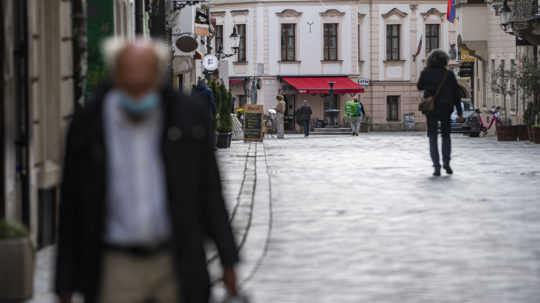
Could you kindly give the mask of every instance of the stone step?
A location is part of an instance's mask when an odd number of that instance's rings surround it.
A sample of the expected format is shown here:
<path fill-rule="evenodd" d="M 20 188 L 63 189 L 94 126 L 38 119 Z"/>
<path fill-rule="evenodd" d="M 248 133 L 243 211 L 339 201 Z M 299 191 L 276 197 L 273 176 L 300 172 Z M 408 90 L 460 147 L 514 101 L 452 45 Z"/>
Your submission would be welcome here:
<path fill-rule="evenodd" d="M 309 134 L 316 135 L 351 135 L 352 130 L 349 128 L 316 128 Z"/>
<path fill-rule="evenodd" d="M 316 128 L 315 127 L 314 132 L 327 133 L 332 133 L 351 132 L 351 129 L 349 128 Z"/>

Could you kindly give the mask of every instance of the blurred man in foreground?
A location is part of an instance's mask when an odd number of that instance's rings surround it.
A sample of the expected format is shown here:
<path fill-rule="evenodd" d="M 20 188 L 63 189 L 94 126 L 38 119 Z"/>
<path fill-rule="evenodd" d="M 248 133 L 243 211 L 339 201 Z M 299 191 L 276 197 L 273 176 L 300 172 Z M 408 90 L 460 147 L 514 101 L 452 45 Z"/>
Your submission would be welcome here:
<path fill-rule="evenodd" d="M 141 39 L 136 41 L 110 40 L 105 43 L 104 52 L 114 82 L 102 88 L 89 105 L 75 116 L 68 132 L 61 196 L 60 237 L 57 256 L 55 290 L 62 303 L 71 302 L 72 292 L 79 292 L 84 295 L 86 303 L 141 303 L 149 301 L 159 303 L 205 303 L 209 301 L 210 285 L 203 242 L 208 234 L 215 243 L 224 269 L 223 279 L 230 296 L 237 294 L 236 277 L 234 267 L 238 260 L 237 250 L 221 191 L 221 185 L 216 161 L 208 136 L 208 115 L 199 108 L 196 102 L 165 86 L 164 75 L 167 68 L 169 49 L 159 43 Z"/>

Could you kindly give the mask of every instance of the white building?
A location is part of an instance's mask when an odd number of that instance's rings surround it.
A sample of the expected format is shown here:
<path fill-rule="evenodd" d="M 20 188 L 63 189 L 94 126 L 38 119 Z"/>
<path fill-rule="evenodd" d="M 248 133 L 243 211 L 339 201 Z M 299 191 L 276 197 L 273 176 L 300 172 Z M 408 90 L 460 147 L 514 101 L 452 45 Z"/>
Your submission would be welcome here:
<path fill-rule="evenodd" d="M 215 43 L 224 45 L 224 49 L 231 53 L 229 36 L 235 25 L 242 37 L 239 55 L 226 62 L 231 86 L 237 107 L 251 101 L 251 80 L 256 79 L 259 86 L 256 103 L 265 104 L 265 109 L 274 107 L 276 94 L 284 94 L 288 104 L 287 120 L 289 128 L 294 128 L 293 113 L 307 99 L 313 109 L 315 119 L 325 119 L 325 98 L 315 90 L 322 84 L 337 80 L 320 78 L 339 77 L 338 82 L 343 82 L 346 87 L 338 97 L 338 108 L 342 109 L 345 101 L 351 98 L 351 92 L 356 92 L 354 84 L 347 83 L 348 79 L 355 83 L 368 80 L 369 84 L 360 96 L 375 129 L 384 130 L 403 129 L 404 114 L 414 113 L 418 128 L 423 128 L 423 116 L 417 112 L 418 94 L 415 84 L 423 65 L 426 52 L 433 48 L 449 50 L 451 44 L 456 44 L 455 26 L 445 21 L 446 1 L 414 1 L 410 4 L 397 2 L 340 0 L 336 1 L 312 1 L 302 0 L 278 1 L 266 0 L 252 1 L 213 0 L 212 5 L 212 17 L 216 18 L 218 35 Z M 421 35 L 423 43 L 419 56 L 415 57 Z"/>

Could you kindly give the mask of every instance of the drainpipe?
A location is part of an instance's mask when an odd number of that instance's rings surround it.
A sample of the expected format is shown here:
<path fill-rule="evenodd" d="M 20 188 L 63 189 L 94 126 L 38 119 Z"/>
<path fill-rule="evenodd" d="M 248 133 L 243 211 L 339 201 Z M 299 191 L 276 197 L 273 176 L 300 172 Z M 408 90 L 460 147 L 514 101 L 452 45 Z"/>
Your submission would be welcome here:
<path fill-rule="evenodd" d="M 25 226 L 30 229 L 30 222 L 31 218 L 30 213 L 29 158 L 29 111 L 28 88 L 28 13 L 27 0 L 15 1 L 15 33 L 14 37 L 15 41 L 15 66 L 17 67 L 15 71 L 16 87 L 16 98 L 17 102 L 16 109 L 17 132 L 16 139 L 16 165 L 17 175 L 21 183 L 22 221 Z"/>
<path fill-rule="evenodd" d="M 4 119 L 5 115 L 4 110 L 4 96 L 4 86 L 3 83 L 0 87 L 0 219 L 5 218 L 5 211 L 6 205 L 5 196 L 6 198 L 5 189 L 5 136 L 4 132 L 6 128 Z M 5 59 L 4 52 L 5 45 L 4 36 L 4 21 L 7 16 L 4 13 L 4 3 L 0 3 L 0 18 L 1 16 L 0 25 L 0 57 Z M 4 75 L 4 60 L 0 60 L 0 72 Z"/>

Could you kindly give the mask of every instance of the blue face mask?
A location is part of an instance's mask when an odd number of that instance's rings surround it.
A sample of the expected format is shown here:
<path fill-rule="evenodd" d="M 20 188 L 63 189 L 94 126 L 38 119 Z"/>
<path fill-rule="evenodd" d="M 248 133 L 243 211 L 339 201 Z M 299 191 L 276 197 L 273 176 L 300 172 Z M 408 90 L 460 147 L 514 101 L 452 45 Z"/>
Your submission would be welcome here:
<path fill-rule="evenodd" d="M 127 113 L 135 117 L 139 118 L 143 118 L 152 113 L 155 108 L 159 106 L 159 94 L 154 91 L 148 93 L 137 99 L 132 97 L 121 91 L 119 91 L 119 103 L 123 110 Z"/>

